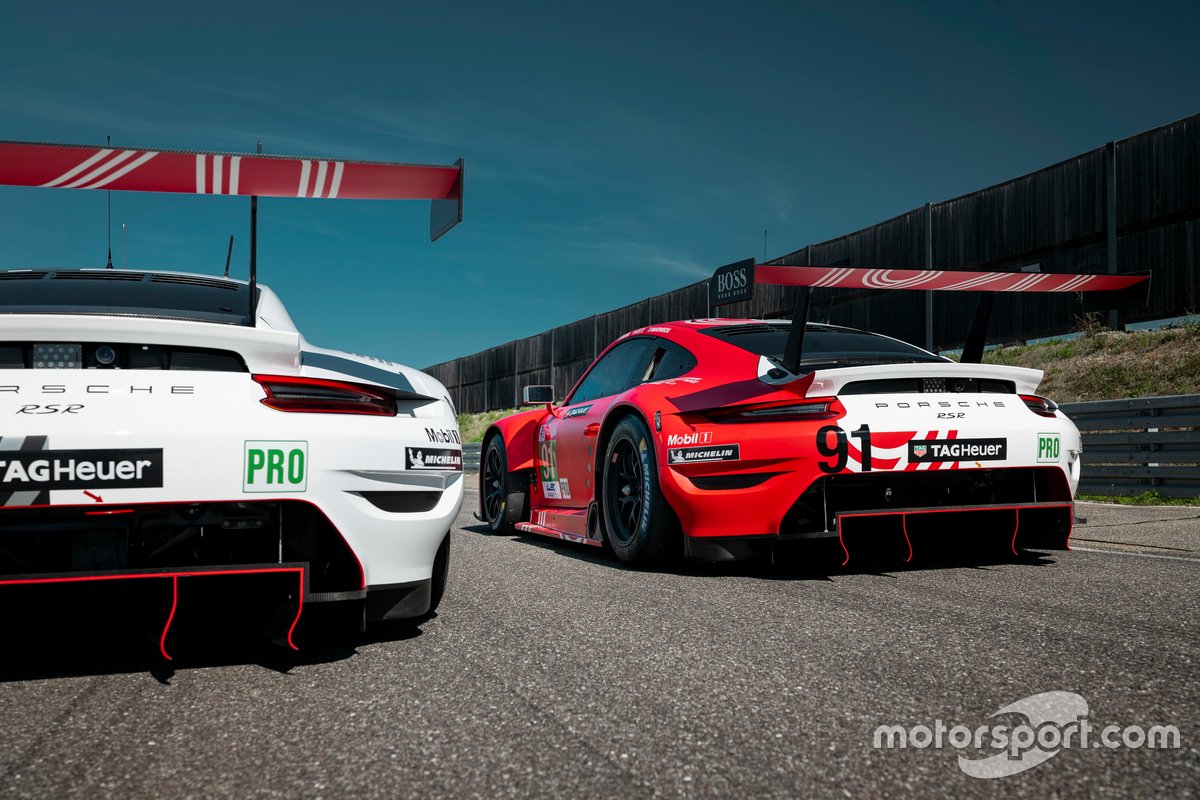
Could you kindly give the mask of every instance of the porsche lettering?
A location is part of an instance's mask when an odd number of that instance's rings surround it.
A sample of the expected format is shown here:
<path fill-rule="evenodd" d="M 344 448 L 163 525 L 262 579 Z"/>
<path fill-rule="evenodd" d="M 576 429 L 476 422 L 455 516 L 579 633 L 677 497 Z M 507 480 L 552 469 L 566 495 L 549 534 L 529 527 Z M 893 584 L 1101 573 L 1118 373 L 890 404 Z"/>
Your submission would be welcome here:
<path fill-rule="evenodd" d="M 979 407 L 986 408 L 1006 408 L 1005 401 L 926 401 L 889 403 L 885 402 L 877 402 L 873 405 L 878 409 L 891 408 L 905 409 L 912 408 L 975 408 Z"/>

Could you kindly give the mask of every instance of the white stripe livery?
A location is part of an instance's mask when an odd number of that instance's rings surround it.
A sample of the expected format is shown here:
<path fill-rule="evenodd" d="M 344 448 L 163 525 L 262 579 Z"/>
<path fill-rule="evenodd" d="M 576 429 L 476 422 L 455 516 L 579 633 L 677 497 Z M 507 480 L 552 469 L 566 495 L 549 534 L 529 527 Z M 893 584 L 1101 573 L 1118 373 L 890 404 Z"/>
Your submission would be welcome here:
<path fill-rule="evenodd" d="M 316 161 L 317 167 L 315 180 L 310 183 L 310 178 L 312 174 L 312 161 L 307 159 L 301 161 L 301 170 L 296 197 L 321 198 L 337 198 L 344 170 L 344 162 L 320 160 Z M 326 181 L 331 163 L 333 167 L 331 180 L 326 186 Z"/>
<path fill-rule="evenodd" d="M 100 188 L 118 179 L 144 164 L 157 155 L 158 151 L 145 151 L 127 150 L 114 155 L 112 149 L 100 149 L 93 155 L 53 180 L 40 185 L 44 187 L 79 188 L 92 189 Z M 93 168 L 81 177 L 75 177 L 89 168 Z"/>
<path fill-rule="evenodd" d="M 196 154 L 196 194 L 223 194 L 234 195 L 238 194 L 241 156 L 230 156 L 226 169 L 226 157 L 219 155 L 212 156 L 211 177 L 211 193 L 207 188 L 207 184 L 209 171 L 208 160 L 210 156 L 203 154 Z"/>
<path fill-rule="evenodd" d="M 871 288 L 892 289 L 906 289 L 921 285 L 937 278 L 944 274 L 944 271 L 932 270 L 919 276 L 911 278 L 893 279 L 889 276 L 892 270 L 884 270 L 871 270 L 863 279 L 863 285 Z"/>

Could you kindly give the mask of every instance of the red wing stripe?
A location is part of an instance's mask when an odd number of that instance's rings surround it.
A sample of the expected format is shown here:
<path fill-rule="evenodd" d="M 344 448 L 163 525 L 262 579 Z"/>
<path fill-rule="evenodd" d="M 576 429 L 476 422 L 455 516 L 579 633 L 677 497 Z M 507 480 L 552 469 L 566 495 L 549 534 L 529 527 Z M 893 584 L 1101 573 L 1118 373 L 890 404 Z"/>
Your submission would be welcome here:
<path fill-rule="evenodd" d="M 137 152 L 135 151 L 126 150 L 103 161 L 97 166 L 82 177 L 76 178 L 70 182 L 64 184 L 64 188 L 77 188 L 92 181 L 130 158 Z"/>
<path fill-rule="evenodd" d="M 101 149 L 92 156 L 61 175 L 58 178 L 40 185 L 44 187 L 54 187 L 65 181 L 69 180 L 76 175 L 114 152 L 112 149 Z"/>
<path fill-rule="evenodd" d="M 854 288 L 900 290 L 1037 292 L 1115 291 L 1128 288 L 1149 279 L 1146 275 L 1117 275 L 1042 273 L 1013 273 L 844 267 L 838 268 L 803 266 L 755 265 L 755 284 L 803 286 L 822 288 Z"/>
<path fill-rule="evenodd" d="M 269 197 L 311 197 L 355 199 L 459 199 L 461 192 L 461 169 L 457 166 L 383 163 L 243 154 L 221 154 L 199 151 L 163 151 L 0 141 L 0 184 L 16 186 L 210 194 L 233 194 Z M 822 277 L 831 272 L 830 268 L 821 268 Z"/>
<path fill-rule="evenodd" d="M 141 166 L 156 156 L 157 152 L 151 152 L 145 153 L 132 162 L 114 172 L 106 177 L 87 186 L 77 187 L 80 188 L 97 189 L 107 185 Z"/>

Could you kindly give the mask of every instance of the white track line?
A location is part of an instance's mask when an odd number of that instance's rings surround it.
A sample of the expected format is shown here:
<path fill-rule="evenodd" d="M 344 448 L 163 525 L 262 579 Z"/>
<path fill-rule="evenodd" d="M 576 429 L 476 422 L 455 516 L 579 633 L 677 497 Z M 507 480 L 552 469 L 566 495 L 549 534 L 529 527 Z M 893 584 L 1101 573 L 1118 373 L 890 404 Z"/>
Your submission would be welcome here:
<path fill-rule="evenodd" d="M 1116 550 L 1071 546 L 1071 552 L 1079 552 L 1113 554 L 1135 557 L 1188 562 L 1196 563 L 1200 563 L 1200 558 L 1193 558 L 1167 555 Z"/>

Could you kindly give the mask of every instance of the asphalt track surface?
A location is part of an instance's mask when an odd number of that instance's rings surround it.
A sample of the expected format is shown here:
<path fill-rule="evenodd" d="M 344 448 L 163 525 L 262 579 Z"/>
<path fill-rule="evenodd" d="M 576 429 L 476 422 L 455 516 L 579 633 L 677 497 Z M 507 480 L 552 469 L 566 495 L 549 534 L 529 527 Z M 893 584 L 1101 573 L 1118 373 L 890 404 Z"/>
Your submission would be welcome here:
<path fill-rule="evenodd" d="M 164 663 L 151 653 L 60 644 L 48 650 L 6 637 L 0 682 L 0 797 L 520 797 L 1187 796 L 1199 789 L 1197 621 L 1200 592 L 1200 508 L 1128 509 L 1081 505 L 1075 552 L 1012 561 L 982 559 L 840 568 L 813 555 L 731 567 L 688 565 L 654 573 L 629 570 L 601 551 L 536 538 L 487 536 L 469 514 L 472 493 L 454 531 L 449 593 L 435 618 L 370 634 L 323 641 L 297 656 L 270 645 L 229 647 Z M 1079 693 L 1096 724 L 1173 724 L 1181 730 L 1181 749 L 1067 750 L 1021 774 L 985 781 L 962 774 L 954 749 L 875 749 L 872 735 L 879 724 L 979 725 L 1008 703 L 1052 689 Z"/>

